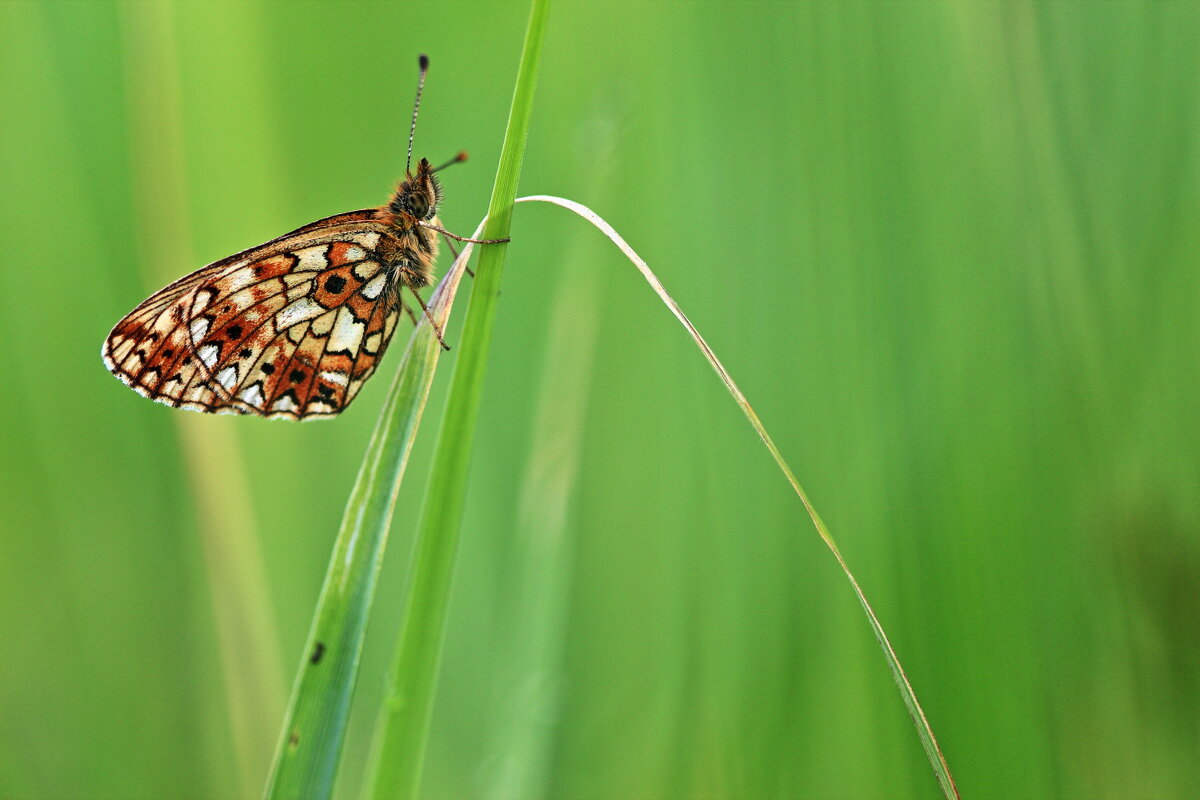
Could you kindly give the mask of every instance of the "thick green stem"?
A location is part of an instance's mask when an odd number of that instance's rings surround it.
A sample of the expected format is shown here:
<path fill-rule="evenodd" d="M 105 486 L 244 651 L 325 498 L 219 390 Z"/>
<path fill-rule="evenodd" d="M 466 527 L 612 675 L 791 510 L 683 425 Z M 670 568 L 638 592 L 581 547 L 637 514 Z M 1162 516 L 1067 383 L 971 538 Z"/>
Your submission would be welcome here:
<path fill-rule="evenodd" d="M 389 690 L 376 731 L 368 793 L 371 798 L 415 797 L 418 791 L 445 626 L 446 612 L 460 530 L 469 463 L 507 245 L 500 244 L 483 247 L 467 313 L 418 534 L 402 625 Z M 549 0 L 533 0 L 509 119 L 483 237 L 500 240 L 508 235 L 529 123 Z"/>

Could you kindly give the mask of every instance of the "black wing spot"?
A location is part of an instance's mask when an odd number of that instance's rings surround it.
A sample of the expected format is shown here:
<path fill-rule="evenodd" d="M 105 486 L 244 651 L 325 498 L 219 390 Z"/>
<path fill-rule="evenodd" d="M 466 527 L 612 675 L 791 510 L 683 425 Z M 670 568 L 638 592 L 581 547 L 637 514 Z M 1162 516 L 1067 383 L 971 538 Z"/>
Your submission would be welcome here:
<path fill-rule="evenodd" d="M 304 371 L 297 369 L 293 369 L 290 374 L 289 377 L 292 383 L 300 383 L 308 376 Z"/>
<path fill-rule="evenodd" d="M 252 355 L 252 351 L 247 348 L 243 348 L 239 353 L 239 357 L 243 359 L 248 358 Z"/>
<path fill-rule="evenodd" d="M 333 275 L 328 277 L 325 283 L 325 290 L 334 295 L 340 294 L 345 289 L 346 283 L 346 279 L 339 275 Z"/>
<path fill-rule="evenodd" d="M 170 358 L 174 356 L 174 350 L 170 348 L 166 348 L 164 351 L 164 357 Z"/>
<path fill-rule="evenodd" d="M 333 389 L 329 386 L 324 384 L 318 384 L 317 389 L 318 393 L 324 398 L 328 398 L 332 397 L 333 393 Z"/>
<path fill-rule="evenodd" d="M 261 368 L 264 374 L 271 375 L 275 370 L 275 365 L 268 363 L 264 363 Z"/>
<path fill-rule="evenodd" d="M 242 326 L 234 324 L 227 329 L 227 338 L 232 341 L 241 338 L 243 331 Z"/>

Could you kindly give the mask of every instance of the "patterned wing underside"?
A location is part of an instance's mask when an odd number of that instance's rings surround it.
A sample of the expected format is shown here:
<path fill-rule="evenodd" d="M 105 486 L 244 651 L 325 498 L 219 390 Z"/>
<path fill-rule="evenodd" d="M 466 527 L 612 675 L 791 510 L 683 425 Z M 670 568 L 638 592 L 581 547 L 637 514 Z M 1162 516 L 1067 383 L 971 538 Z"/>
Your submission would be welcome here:
<path fill-rule="evenodd" d="M 116 325 L 105 344 L 102 355 L 109 370 L 138 393 L 168 405 L 202 412 L 251 414 L 292 420 L 333 416 L 349 405 L 376 367 L 393 334 L 402 307 L 376 250 L 381 233 L 365 227 L 321 237 L 312 233 L 279 240 L 202 269 L 157 292 Z"/>

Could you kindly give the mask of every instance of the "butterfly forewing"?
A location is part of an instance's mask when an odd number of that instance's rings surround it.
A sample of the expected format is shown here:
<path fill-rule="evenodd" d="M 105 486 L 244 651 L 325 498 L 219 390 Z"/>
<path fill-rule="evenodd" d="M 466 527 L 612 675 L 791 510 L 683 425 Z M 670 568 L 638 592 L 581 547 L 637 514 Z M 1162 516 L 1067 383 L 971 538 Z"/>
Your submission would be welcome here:
<path fill-rule="evenodd" d="M 343 214 L 314 223 L 273 241 L 202 268 L 154 294 L 115 326 L 102 351 L 108 369 L 139 393 L 168 405 L 206 412 L 250 414 L 295 419 L 328 417 L 348 406 L 377 365 L 395 329 L 402 306 L 379 246 L 388 231 L 371 217 L 373 210 Z"/>
<path fill-rule="evenodd" d="M 171 406 L 204 412 L 248 414 L 289 419 L 321 418 L 338 414 L 352 402 L 386 350 L 402 311 L 417 319 L 400 295 L 406 289 L 429 316 L 418 292 L 430 284 L 437 251 L 436 233 L 460 239 L 441 228 L 437 213 L 443 195 L 436 172 L 467 157 L 464 152 L 437 168 L 423 157 L 412 170 L 412 140 L 428 59 L 422 55 L 405 174 L 387 203 L 377 208 L 343 213 L 314 222 L 270 242 L 208 265 L 155 293 L 114 326 L 101 351 L 108 369 L 138 393 Z M 428 317 L 442 347 L 449 350 L 436 323 Z"/>

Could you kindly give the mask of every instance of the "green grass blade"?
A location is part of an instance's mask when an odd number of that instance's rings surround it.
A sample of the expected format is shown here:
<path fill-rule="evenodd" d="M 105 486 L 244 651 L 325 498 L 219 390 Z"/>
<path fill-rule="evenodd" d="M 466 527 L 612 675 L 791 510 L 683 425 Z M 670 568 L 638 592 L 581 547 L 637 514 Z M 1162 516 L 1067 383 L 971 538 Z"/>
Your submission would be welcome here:
<path fill-rule="evenodd" d="M 413 797 L 418 790 L 442 640 L 475 427 L 507 246 L 502 244 L 483 248 L 461 337 L 461 348 L 456 362 L 422 516 L 389 693 L 377 727 L 368 792 L 374 798 Z M 530 118 L 549 0 L 533 0 L 506 132 L 484 230 L 484 238 L 499 239 L 508 235 Z"/>
<path fill-rule="evenodd" d="M 344 738 L 372 600 L 399 486 L 410 454 L 441 351 L 429 321 L 422 316 L 401 359 L 395 379 L 370 442 L 345 511 L 295 682 L 265 794 L 267 798 L 330 798 Z M 431 313 L 443 330 L 470 252 L 464 252 L 437 288 L 429 303 Z"/>
<path fill-rule="evenodd" d="M 746 416 L 804 506 L 822 540 L 833 554 L 852 586 L 884 655 L 942 790 L 947 798 L 958 798 L 959 794 L 949 768 L 903 668 L 881 624 L 839 550 L 831 534 L 750 404 L 715 353 L 647 265 L 610 225 L 582 204 L 554 196 L 539 195 L 520 198 L 515 202 L 546 202 L 571 210 L 597 227 L 626 255 L 688 332 Z"/>

